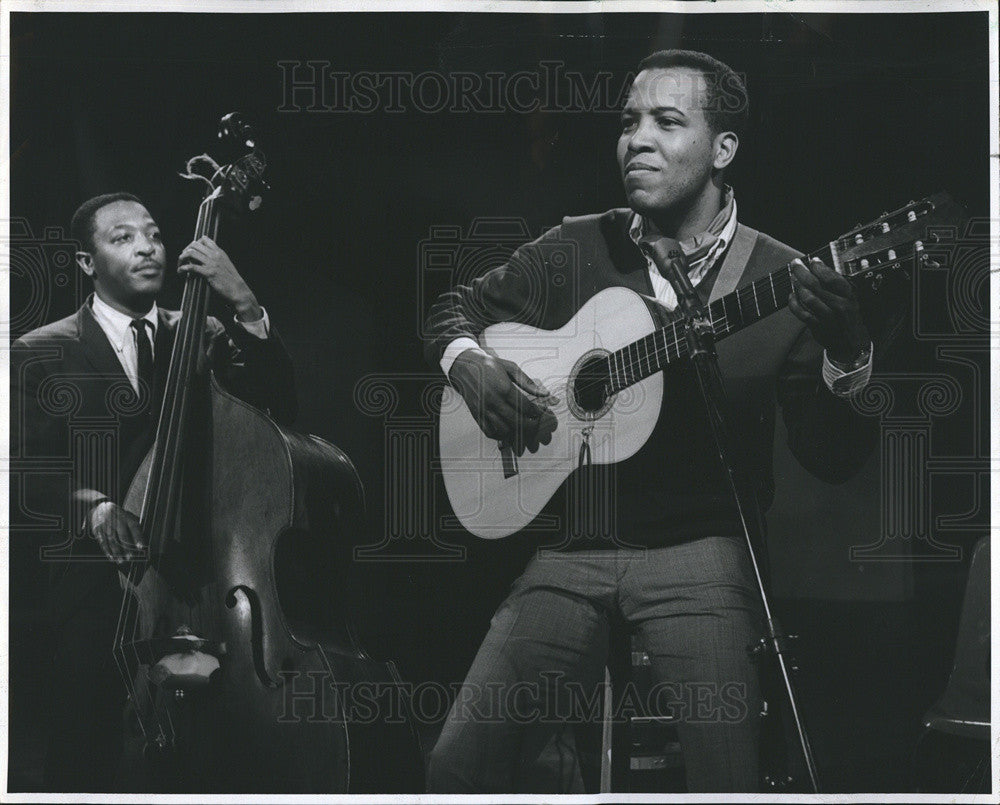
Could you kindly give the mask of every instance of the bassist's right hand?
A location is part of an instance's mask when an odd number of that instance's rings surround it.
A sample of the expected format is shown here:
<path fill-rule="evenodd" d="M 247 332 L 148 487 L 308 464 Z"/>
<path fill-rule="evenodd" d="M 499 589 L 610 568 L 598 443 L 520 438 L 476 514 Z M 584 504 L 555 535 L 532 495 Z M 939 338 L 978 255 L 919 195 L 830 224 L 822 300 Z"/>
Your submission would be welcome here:
<path fill-rule="evenodd" d="M 450 369 L 449 380 L 463 397 L 480 428 L 488 438 L 495 439 L 511 447 L 518 456 L 522 455 L 526 447 L 532 453 L 536 452 L 540 444 L 548 444 L 557 425 L 556 416 L 547 408 L 546 400 L 551 396 L 544 387 L 530 378 L 512 361 L 494 357 L 469 348 L 458 355 Z"/>
<path fill-rule="evenodd" d="M 107 557 L 117 564 L 132 559 L 134 555 L 144 549 L 145 545 L 139 521 L 136 516 L 109 500 L 105 500 L 96 504 L 87 515 L 86 532 L 96 540 Z"/>

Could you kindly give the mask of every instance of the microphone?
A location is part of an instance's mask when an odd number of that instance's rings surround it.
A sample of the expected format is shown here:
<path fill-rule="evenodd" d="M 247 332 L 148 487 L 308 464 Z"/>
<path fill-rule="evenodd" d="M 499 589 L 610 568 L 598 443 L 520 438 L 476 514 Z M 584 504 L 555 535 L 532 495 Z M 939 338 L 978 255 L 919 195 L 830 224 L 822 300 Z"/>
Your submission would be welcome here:
<path fill-rule="evenodd" d="M 678 301 L 678 306 L 683 313 L 689 316 L 699 315 L 701 303 L 690 281 L 686 254 L 675 244 L 672 248 L 665 239 L 661 238 L 653 242 L 643 241 L 641 245 L 642 251 L 650 257 L 662 276 L 669 282 L 674 291 Z"/>
<path fill-rule="evenodd" d="M 714 355 L 715 334 L 710 319 L 694 289 L 689 276 L 686 256 L 678 246 L 670 247 L 664 238 L 654 242 L 642 241 L 641 250 L 650 257 L 662 276 L 667 279 L 674 291 L 678 301 L 678 308 L 686 319 L 685 334 L 691 356 L 696 357 Z"/>

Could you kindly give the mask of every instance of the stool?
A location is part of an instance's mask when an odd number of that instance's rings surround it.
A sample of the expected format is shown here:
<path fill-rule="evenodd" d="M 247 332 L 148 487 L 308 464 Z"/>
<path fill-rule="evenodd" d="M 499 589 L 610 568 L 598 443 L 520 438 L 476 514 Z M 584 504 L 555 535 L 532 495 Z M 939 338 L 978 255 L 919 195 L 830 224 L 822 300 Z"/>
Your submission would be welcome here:
<path fill-rule="evenodd" d="M 678 793 L 686 791 L 683 761 L 675 720 L 672 716 L 649 712 L 646 705 L 652 684 L 650 659 L 637 634 L 625 624 L 618 624 L 618 628 L 612 628 L 608 664 L 605 671 L 599 792 L 651 792 Z"/>
<path fill-rule="evenodd" d="M 944 693 L 924 716 L 924 729 L 914 751 L 914 774 L 919 792 L 988 793 L 990 789 L 990 695 L 989 687 L 990 645 L 989 582 L 990 549 L 988 537 L 983 537 L 976 543 L 970 563 L 968 580 L 963 600 L 953 667 Z"/>

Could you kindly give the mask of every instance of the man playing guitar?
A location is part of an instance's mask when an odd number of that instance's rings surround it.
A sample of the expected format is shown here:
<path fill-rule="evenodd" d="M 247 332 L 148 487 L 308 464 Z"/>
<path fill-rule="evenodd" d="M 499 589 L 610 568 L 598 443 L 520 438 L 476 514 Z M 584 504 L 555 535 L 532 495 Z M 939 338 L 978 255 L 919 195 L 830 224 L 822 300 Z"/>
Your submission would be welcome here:
<path fill-rule="evenodd" d="M 518 457 L 551 443 L 558 423 L 552 409 L 561 393 L 516 364 L 486 352 L 476 340 L 486 327 L 509 320 L 552 331 L 565 325 L 589 297 L 619 285 L 656 300 L 653 316 L 664 317 L 678 305 L 672 288 L 642 247 L 662 241 L 685 254 L 691 281 L 704 304 L 717 293 L 750 283 L 782 264 L 792 263 L 787 309 L 738 333 L 719 350 L 747 472 L 765 509 L 772 495 L 771 464 L 775 402 L 781 406 L 793 453 L 809 471 L 828 481 L 843 481 L 862 464 L 872 443 L 873 423 L 860 419 L 846 399 L 866 385 L 872 371 L 872 346 L 852 287 L 843 276 L 817 259 L 802 262 L 798 251 L 737 222 L 735 194 L 723 181 L 747 119 L 747 94 L 742 80 L 726 65 L 703 53 L 675 50 L 656 52 L 642 61 L 623 112 L 617 155 L 629 208 L 571 219 L 516 251 L 507 264 L 441 296 L 429 315 L 427 357 L 444 371 L 483 433 Z M 677 711 L 689 791 L 757 791 L 761 697 L 758 670 L 747 648 L 762 636 L 761 609 L 736 510 L 690 362 L 665 367 L 663 406 L 651 438 L 617 468 L 585 467 L 604 480 L 591 486 L 615 498 L 610 525 L 582 537 L 564 534 L 563 550 L 534 557 L 499 608 L 429 760 L 429 789 L 440 793 L 524 791 L 523 770 L 534 761 L 557 725 L 559 687 L 571 681 L 592 692 L 602 680 L 612 619 L 623 618 L 637 629 L 650 657 L 654 680 L 686 692 L 708 685 L 716 717 L 703 719 L 681 700 Z M 553 283 L 548 245 L 574 243 L 574 282 Z"/>

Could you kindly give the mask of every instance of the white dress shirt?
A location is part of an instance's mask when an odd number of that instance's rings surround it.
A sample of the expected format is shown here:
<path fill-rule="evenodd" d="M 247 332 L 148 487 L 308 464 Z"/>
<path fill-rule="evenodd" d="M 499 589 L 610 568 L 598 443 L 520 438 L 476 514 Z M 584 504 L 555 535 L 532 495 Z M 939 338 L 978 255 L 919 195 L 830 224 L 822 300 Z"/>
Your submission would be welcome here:
<path fill-rule="evenodd" d="M 120 362 L 130 383 L 137 393 L 139 389 L 138 376 L 138 356 L 135 331 L 131 327 L 132 317 L 115 309 L 105 302 L 95 293 L 93 297 L 92 310 L 94 317 L 106 335 Z M 261 319 L 251 322 L 235 321 L 257 338 L 266 339 L 269 333 L 269 323 L 266 310 Z M 156 333 L 158 328 L 158 310 L 155 303 L 142 318 L 151 323 L 150 334 L 154 360 L 155 356 Z"/>

